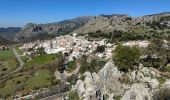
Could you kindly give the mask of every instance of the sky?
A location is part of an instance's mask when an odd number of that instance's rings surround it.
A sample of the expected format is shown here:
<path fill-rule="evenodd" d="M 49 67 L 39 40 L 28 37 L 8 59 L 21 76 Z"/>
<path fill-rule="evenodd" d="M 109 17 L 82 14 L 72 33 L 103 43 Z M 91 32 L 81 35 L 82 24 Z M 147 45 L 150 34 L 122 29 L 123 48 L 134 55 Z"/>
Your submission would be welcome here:
<path fill-rule="evenodd" d="M 62 20 L 74 18 L 80 16 L 96 16 L 102 14 L 127 14 L 134 17 L 139 16 L 153 14 L 164 12 L 170 12 L 170 0 L 0 0 L 0 27 L 22 27 L 26 24 L 31 22 L 34 23 L 46 23 L 57 22 Z"/>

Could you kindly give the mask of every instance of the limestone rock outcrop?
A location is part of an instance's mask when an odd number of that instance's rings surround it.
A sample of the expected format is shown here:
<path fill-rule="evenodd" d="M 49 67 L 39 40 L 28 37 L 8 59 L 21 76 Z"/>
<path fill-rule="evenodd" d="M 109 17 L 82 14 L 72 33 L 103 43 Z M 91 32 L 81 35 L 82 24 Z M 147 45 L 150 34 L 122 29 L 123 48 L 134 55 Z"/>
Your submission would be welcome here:
<path fill-rule="evenodd" d="M 130 91 L 129 89 L 121 99 L 122 100 L 153 100 L 151 98 L 151 94 L 149 93 L 148 88 L 144 88 L 146 87 L 142 84 L 133 84 L 131 88 L 130 87 Z"/>
<path fill-rule="evenodd" d="M 96 92 L 98 91 L 102 94 L 100 95 L 102 99 L 102 95 L 105 94 L 123 94 L 124 92 L 124 85 L 119 82 L 119 78 L 120 79 L 122 74 L 120 72 L 116 66 L 114 65 L 112 61 L 110 61 L 97 73 L 92 73 L 92 74 L 89 72 L 85 72 L 84 74 L 85 78 L 84 81 L 78 80 L 76 84 L 73 88 L 75 90 L 76 90 L 80 98 L 81 96 L 83 100 L 90 100 L 88 99 L 96 96 Z"/>

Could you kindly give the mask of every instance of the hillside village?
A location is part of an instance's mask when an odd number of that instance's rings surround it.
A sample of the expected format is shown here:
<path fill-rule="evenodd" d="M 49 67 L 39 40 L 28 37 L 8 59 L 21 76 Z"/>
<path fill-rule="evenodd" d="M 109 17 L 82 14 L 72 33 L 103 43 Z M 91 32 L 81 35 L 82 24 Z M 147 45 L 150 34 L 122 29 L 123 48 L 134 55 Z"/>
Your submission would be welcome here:
<path fill-rule="evenodd" d="M 115 44 L 107 43 L 107 39 L 103 39 L 99 41 L 90 41 L 85 38 L 85 36 L 82 36 L 76 37 L 77 34 L 75 33 L 72 34 L 74 35 L 67 35 L 56 37 L 55 39 L 42 41 L 38 41 L 24 44 L 24 45 L 19 48 L 24 51 L 23 55 L 28 55 L 30 56 L 35 53 L 38 48 L 44 48 L 45 53 L 48 54 L 54 54 L 60 52 L 69 54 L 69 60 L 72 60 L 73 57 L 78 58 L 79 58 L 83 55 L 89 56 L 92 54 L 96 53 L 95 54 L 95 56 L 99 58 L 108 60 L 112 58 L 112 52 L 115 48 L 116 46 Z M 142 48 L 146 48 L 149 44 L 151 42 L 147 41 L 131 41 L 123 43 L 122 44 L 122 45 L 127 46 L 138 46 Z M 104 51 L 104 52 L 95 52 L 98 46 L 105 46 Z"/>
<path fill-rule="evenodd" d="M 169 73 L 165 73 L 158 70 L 152 67 L 146 67 L 140 62 L 138 69 L 132 70 L 127 73 L 122 72 L 116 65 L 114 61 L 112 61 L 113 57 L 113 53 L 119 44 L 114 43 L 110 43 L 107 39 L 95 40 L 89 40 L 84 36 L 79 36 L 75 33 L 71 34 L 73 35 L 68 35 L 60 36 L 50 40 L 38 41 L 34 42 L 26 43 L 19 47 L 23 52 L 23 56 L 37 56 L 42 55 L 37 52 L 39 48 L 43 48 L 44 54 L 55 54 L 60 52 L 64 55 L 68 55 L 65 63 L 71 62 L 69 61 L 74 61 L 74 59 L 81 59 L 85 54 L 89 62 L 94 59 L 102 60 L 106 61 L 105 65 L 97 72 L 91 72 L 87 71 L 81 74 L 77 74 L 78 79 L 74 84 L 67 80 L 68 83 L 72 85 L 71 90 L 68 94 L 64 96 L 64 98 L 70 100 L 70 94 L 74 98 L 80 98 L 75 100 L 83 99 L 84 100 L 105 100 L 104 98 L 108 98 L 107 100 L 131 100 L 132 97 L 136 100 L 152 100 L 152 97 L 161 85 L 165 89 L 169 84 L 170 86 L 168 79 L 166 82 L 166 78 L 169 77 Z M 141 50 L 145 50 L 148 46 L 152 45 L 150 40 L 136 40 L 134 41 L 128 41 L 120 42 L 122 46 L 133 47 L 135 46 L 140 48 Z M 56 71 L 55 74 L 58 79 L 62 80 L 62 78 L 67 76 L 68 72 L 60 72 Z M 28 98 L 33 98 L 43 93 L 43 90 L 37 94 L 31 94 L 20 98 Z M 166 48 L 168 42 L 167 40 L 163 40 L 163 44 Z M 152 55 L 151 58 L 156 60 L 159 56 L 157 55 Z M 141 55 L 139 59 L 143 59 L 147 58 L 147 55 Z M 78 70 L 80 71 L 83 64 Z M 75 80 L 71 77 L 71 81 Z M 48 89 L 44 91 L 52 91 Z M 85 79 L 81 79 L 82 76 Z M 148 99 L 142 99 L 146 97 Z M 156 100 L 158 99 L 153 99 Z"/>

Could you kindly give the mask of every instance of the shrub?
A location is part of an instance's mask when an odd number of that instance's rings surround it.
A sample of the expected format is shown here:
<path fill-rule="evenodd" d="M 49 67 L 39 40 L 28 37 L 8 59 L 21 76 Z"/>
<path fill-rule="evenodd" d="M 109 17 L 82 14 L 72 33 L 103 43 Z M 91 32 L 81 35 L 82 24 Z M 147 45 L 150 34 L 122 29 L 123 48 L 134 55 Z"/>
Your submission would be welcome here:
<path fill-rule="evenodd" d="M 115 95 L 113 98 L 116 100 L 121 100 L 121 97 L 123 96 L 119 95 Z"/>
<path fill-rule="evenodd" d="M 139 48 L 135 46 L 131 47 L 128 46 L 118 45 L 115 49 L 113 56 L 113 60 L 115 61 L 116 67 L 117 65 L 119 69 L 123 71 L 128 71 L 128 69 L 132 69 L 134 68 L 133 66 L 138 64 L 139 62 L 140 53 L 140 49 Z"/>
<path fill-rule="evenodd" d="M 71 91 L 68 96 L 68 100 L 80 100 L 80 99 L 76 91 Z"/>
<path fill-rule="evenodd" d="M 165 83 L 166 79 L 162 77 L 157 77 L 155 78 L 159 81 L 160 85 L 164 83 Z"/>
<path fill-rule="evenodd" d="M 128 78 L 128 74 L 125 73 L 125 75 L 124 73 L 120 79 L 120 83 L 127 84 L 131 84 L 132 83 L 129 77 Z"/>
<path fill-rule="evenodd" d="M 145 66 L 157 68 L 161 68 L 159 67 L 162 66 L 162 68 L 166 66 L 169 62 L 170 58 L 170 50 L 169 46 L 170 47 L 168 43 L 167 46 L 169 47 L 165 47 L 163 41 L 159 39 L 156 39 L 152 40 L 151 44 L 147 47 L 144 53 L 144 55 L 147 55 L 147 57 L 143 59 L 143 65 Z"/>

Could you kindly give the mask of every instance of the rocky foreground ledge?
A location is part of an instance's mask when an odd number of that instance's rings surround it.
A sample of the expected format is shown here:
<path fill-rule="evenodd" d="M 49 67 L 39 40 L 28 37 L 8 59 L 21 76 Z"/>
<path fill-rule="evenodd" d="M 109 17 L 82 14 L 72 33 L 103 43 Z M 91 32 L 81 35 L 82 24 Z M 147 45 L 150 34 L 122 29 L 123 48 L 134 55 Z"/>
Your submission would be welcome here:
<path fill-rule="evenodd" d="M 167 95 L 166 94 L 164 90 L 169 90 L 170 88 L 170 80 L 166 79 L 166 82 L 164 83 L 160 81 L 160 78 L 163 78 L 159 72 L 158 70 L 151 68 L 145 67 L 141 64 L 140 63 L 139 69 L 126 73 L 120 72 L 116 66 L 115 66 L 113 61 L 110 61 L 106 63 L 106 65 L 97 73 L 95 73 L 85 72 L 83 76 L 85 77 L 84 80 L 78 80 L 75 86 L 73 86 L 71 91 L 76 91 L 81 100 L 162 100 L 160 99 Z M 169 100 L 168 98 L 164 98 L 164 100 Z"/>

